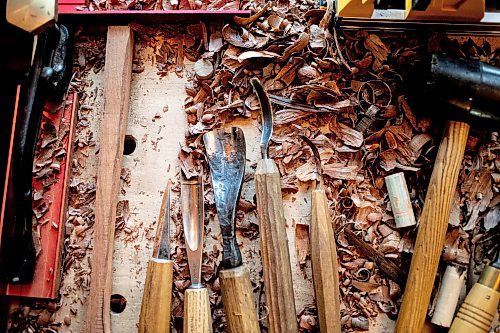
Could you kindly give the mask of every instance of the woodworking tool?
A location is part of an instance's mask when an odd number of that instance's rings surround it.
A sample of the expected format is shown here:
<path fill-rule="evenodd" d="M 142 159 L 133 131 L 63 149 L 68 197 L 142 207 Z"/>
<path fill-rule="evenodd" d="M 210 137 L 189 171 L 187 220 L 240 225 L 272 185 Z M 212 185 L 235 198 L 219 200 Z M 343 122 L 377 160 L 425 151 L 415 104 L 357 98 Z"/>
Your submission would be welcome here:
<path fill-rule="evenodd" d="M 262 260 L 266 301 L 268 309 L 268 330 L 272 333 L 289 333 L 298 332 L 293 285 L 288 243 L 286 232 L 286 222 L 284 218 L 280 176 L 279 171 L 273 159 L 269 159 L 268 146 L 273 132 L 273 113 L 268 95 L 258 79 L 252 78 L 250 82 L 259 99 L 262 113 L 262 134 L 260 146 L 261 152 L 261 158 L 258 162 L 255 174 L 257 205 L 262 253 Z"/>
<path fill-rule="evenodd" d="M 243 132 L 240 128 L 232 127 L 227 130 L 223 129 L 217 129 L 207 133 L 203 137 L 208 161 L 210 168 L 215 200 L 223 241 L 222 269 L 219 274 L 219 278 L 222 291 L 222 297 L 230 333 L 253 333 L 260 332 L 253 292 L 248 268 L 243 265 L 241 256 L 236 237 L 235 213 L 239 199 L 244 176 L 246 151 L 245 140 Z"/>
<path fill-rule="evenodd" d="M 449 333 L 485 333 L 489 332 L 492 323 L 497 313 L 500 297 L 500 255 L 497 254 L 497 259 L 484 269 L 479 279 L 468 294 L 461 306 L 450 328 Z"/>
<path fill-rule="evenodd" d="M 163 197 L 159 217 L 152 258 L 149 260 L 147 269 L 139 322 L 139 333 L 162 333 L 169 332 L 169 328 L 171 312 L 171 302 L 173 275 L 173 262 L 170 258 L 170 235 L 171 213 L 171 191 L 172 183 L 169 178 Z"/>
<path fill-rule="evenodd" d="M 28 32 L 38 33 L 34 47 L 33 57 L 28 76 L 22 83 L 19 95 L 18 108 L 12 153 L 12 188 L 13 204 L 15 212 L 11 221 L 3 221 L 2 236 L 3 237 L 1 270 L 3 279 L 11 283 L 25 284 L 32 280 L 36 263 L 36 254 L 32 231 L 32 213 L 33 199 L 32 176 L 33 164 L 39 130 L 41 125 L 43 109 L 47 100 L 60 101 L 68 87 L 71 71 L 69 56 L 69 33 L 64 25 L 54 25 L 56 16 L 55 1 L 7 1 L 6 8 L 6 17 L 9 22 Z M 41 13 L 38 6 L 46 6 L 45 10 Z"/>
<path fill-rule="evenodd" d="M 203 287 L 201 274 L 204 237 L 204 195 L 203 180 L 201 175 L 194 179 L 188 180 L 182 175 L 181 193 L 182 199 L 182 214 L 185 242 L 191 279 L 191 284 L 184 294 L 184 309 L 183 328 L 185 333 L 212 333 L 212 324 L 210 307 L 208 289 Z"/>
<path fill-rule="evenodd" d="M 418 231 L 402 304 L 396 326 L 396 333 L 420 333 L 425 320 L 428 307 L 441 254 L 444 244 L 450 212 L 469 130 L 469 123 L 479 125 L 486 122 L 489 126 L 498 126 L 500 122 L 500 114 L 497 106 L 500 101 L 500 69 L 473 60 L 455 59 L 434 54 L 431 59 L 429 89 L 433 97 L 425 100 L 435 100 L 435 107 L 439 108 L 439 113 L 432 107 L 432 116 L 440 115 L 452 119 L 447 122 L 428 187 L 424 205 L 420 218 Z"/>
<path fill-rule="evenodd" d="M 318 150 L 311 140 L 304 136 L 300 137 L 309 146 L 313 153 L 318 175 L 318 179 L 316 182 L 316 188 L 312 191 L 311 208 L 310 238 L 313 279 L 320 331 L 328 333 L 341 333 L 340 310 L 340 295 L 338 269 L 338 259 L 334 233 L 328 206 L 328 201 L 324 187 L 320 155 Z"/>

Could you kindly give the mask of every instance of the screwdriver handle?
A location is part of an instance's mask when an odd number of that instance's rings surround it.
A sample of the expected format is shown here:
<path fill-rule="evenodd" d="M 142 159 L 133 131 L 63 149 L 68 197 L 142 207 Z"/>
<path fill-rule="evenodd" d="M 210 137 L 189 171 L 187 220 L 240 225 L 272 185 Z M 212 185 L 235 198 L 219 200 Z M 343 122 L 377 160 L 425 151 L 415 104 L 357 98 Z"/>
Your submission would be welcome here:
<path fill-rule="evenodd" d="M 298 332 L 293 286 L 288 244 L 281 191 L 280 176 L 277 166 L 272 159 L 263 159 L 258 162 L 255 175 L 256 187 L 257 207 L 259 220 L 263 270 L 266 301 L 268 307 L 269 321 L 268 329 L 270 333 L 293 333 Z"/>
<path fill-rule="evenodd" d="M 185 333 L 212 333 L 212 322 L 209 299 L 208 288 L 190 288 L 185 291 L 184 296 L 184 316 L 183 325 Z"/>
<path fill-rule="evenodd" d="M 222 293 L 222 299 L 230 333 L 260 333 L 259 325 L 249 271 L 245 266 L 242 265 L 235 268 L 221 270 L 219 276 Z"/>
<path fill-rule="evenodd" d="M 173 261 L 164 259 L 151 258 L 148 264 L 140 315 L 139 324 L 139 333 L 164 333 L 169 332 L 169 328 L 171 313 L 171 302 L 173 275 Z"/>
<path fill-rule="evenodd" d="M 311 255 L 312 263 L 313 281 L 320 328 L 321 333 L 341 333 L 340 310 L 340 298 L 337 251 L 336 246 L 333 229 L 329 212 L 327 199 L 325 191 L 321 189 L 312 190 L 312 206 L 310 230 Z"/>
<path fill-rule="evenodd" d="M 484 270 L 478 282 L 474 285 L 461 306 L 448 333 L 485 333 L 489 332 L 492 323 L 495 317 L 499 303 L 500 297 L 500 269 L 488 265 Z"/>

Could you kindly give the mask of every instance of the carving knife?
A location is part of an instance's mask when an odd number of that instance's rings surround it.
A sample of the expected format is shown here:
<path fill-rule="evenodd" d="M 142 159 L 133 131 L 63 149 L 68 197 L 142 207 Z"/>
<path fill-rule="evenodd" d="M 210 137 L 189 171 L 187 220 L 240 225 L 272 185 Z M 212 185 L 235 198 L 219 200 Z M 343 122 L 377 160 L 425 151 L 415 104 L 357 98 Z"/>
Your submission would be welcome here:
<path fill-rule="evenodd" d="M 250 81 L 259 99 L 262 115 L 261 158 L 258 162 L 255 174 L 256 186 L 257 207 L 260 229 L 260 233 L 266 302 L 269 309 L 269 333 L 298 333 L 296 312 L 288 243 L 286 232 L 286 223 L 284 217 L 280 177 L 279 171 L 273 159 L 268 157 L 268 145 L 273 131 L 273 113 L 268 96 L 258 79 L 254 78 Z"/>
<path fill-rule="evenodd" d="M 204 238 L 204 219 L 203 180 L 200 175 L 195 179 L 188 180 L 183 177 L 181 186 L 182 208 L 182 213 L 185 243 L 188 258 L 188 262 L 191 278 L 191 284 L 184 294 L 184 313 L 183 328 L 185 333 L 212 333 L 212 324 L 208 290 L 203 286 L 201 278 L 202 257 Z"/>
<path fill-rule="evenodd" d="M 139 333 L 164 333 L 169 332 L 169 328 L 171 313 L 171 303 L 173 272 L 173 262 L 170 258 L 170 226 L 171 220 L 170 209 L 171 191 L 172 183 L 169 179 L 163 197 L 153 252 L 153 257 L 149 260 L 147 270 L 139 323 Z"/>

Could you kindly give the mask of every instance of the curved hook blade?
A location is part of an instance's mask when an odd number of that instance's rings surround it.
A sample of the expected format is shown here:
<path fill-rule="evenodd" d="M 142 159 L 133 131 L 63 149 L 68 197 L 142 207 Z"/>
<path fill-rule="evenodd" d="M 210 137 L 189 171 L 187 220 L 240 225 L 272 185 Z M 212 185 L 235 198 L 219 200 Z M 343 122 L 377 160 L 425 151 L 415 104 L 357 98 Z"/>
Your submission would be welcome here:
<path fill-rule="evenodd" d="M 263 159 L 268 159 L 268 146 L 273 130 L 273 113 L 270 101 L 268 96 L 260 81 L 256 78 L 251 78 L 250 82 L 254 90 L 257 95 L 261 107 L 262 117 L 262 133 L 260 146 L 261 148 L 261 155 Z"/>
<path fill-rule="evenodd" d="M 300 138 L 309 146 L 313 153 L 317 170 L 319 179 L 319 184 L 318 182 L 315 189 L 319 189 L 323 187 L 324 183 L 322 174 L 323 174 L 322 166 L 321 163 L 320 154 L 317 148 L 314 144 L 310 139 L 306 137 L 301 135 Z"/>

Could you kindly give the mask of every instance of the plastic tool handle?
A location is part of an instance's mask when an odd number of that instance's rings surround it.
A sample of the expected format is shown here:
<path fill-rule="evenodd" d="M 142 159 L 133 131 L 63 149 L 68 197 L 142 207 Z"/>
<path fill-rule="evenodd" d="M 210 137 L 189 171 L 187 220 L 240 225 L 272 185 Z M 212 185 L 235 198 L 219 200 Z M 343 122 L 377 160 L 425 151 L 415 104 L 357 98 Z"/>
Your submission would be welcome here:
<path fill-rule="evenodd" d="M 257 207 L 259 220 L 262 251 L 262 262 L 263 266 L 266 301 L 269 309 L 269 324 L 268 329 L 270 333 L 291 333 L 298 332 L 292 277 L 285 220 L 284 216 L 279 171 L 273 159 L 263 159 L 258 162 L 255 176 L 256 184 Z"/>
<path fill-rule="evenodd" d="M 323 333 L 341 333 L 340 312 L 340 299 L 337 252 L 336 247 L 333 229 L 331 223 L 326 195 L 324 189 L 312 190 L 312 206 L 310 230 L 311 254 L 313 278 L 320 330 Z"/>
<path fill-rule="evenodd" d="M 244 266 L 240 266 L 232 269 L 221 270 L 219 276 L 222 293 L 222 299 L 230 333 L 258 333 L 260 332 L 254 297 L 248 268 Z"/>
<path fill-rule="evenodd" d="M 440 145 L 429 184 L 422 213 L 420 219 L 418 232 L 402 305 L 396 326 L 395 333 L 420 333 L 424 323 L 437 269 L 444 244 L 453 195 L 456 189 L 459 172 L 465 149 L 466 142 L 469 130 L 469 125 L 462 122 L 450 121 L 447 125 Z"/>
<path fill-rule="evenodd" d="M 487 266 L 483 272 L 478 282 L 474 285 L 461 306 L 453 322 L 449 332 L 454 333 L 466 332 L 467 333 L 486 333 L 490 331 L 491 324 L 495 317 L 497 312 L 497 308 L 500 300 L 500 269 L 492 266 Z"/>
<path fill-rule="evenodd" d="M 164 333 L 169 332 L 171 309 L 171 302 L 173 275 L 173 261 L 165 259 L 152 258 L 148 263 L 145 285 L 141 307 L 139 325 L 139 333 Z"/>
<path fill-rule="evenodd" d="M 205 288 L 200 288 L 187 289 L 184 294 L 184 315 L 183 328 L 185 333 L 212 333 L 212 323 L 208 290 Z"/>

